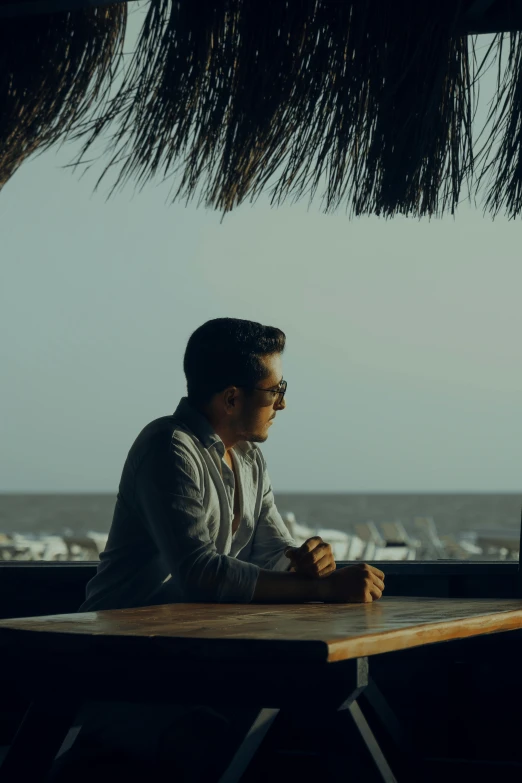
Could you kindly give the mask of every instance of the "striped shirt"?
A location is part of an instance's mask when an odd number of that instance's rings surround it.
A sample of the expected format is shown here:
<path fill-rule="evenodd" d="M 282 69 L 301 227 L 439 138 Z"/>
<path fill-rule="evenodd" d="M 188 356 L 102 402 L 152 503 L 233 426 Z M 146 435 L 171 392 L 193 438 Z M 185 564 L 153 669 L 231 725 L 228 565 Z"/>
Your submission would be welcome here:
<path fill-rule="evenodd" d="M 124 466 L 108 541 L 96 574 L 87 585 L 86 602 L 79 608 L 82 612 L 178 602 L 248 602 L 252 600 L 260 568 L 285 571 L 290 565 L 283 550 L 295 545 L 276 507 L 265 461 L 260 450 L 254 443 L 242 441 L 231 451 L 237 478 L 224 459 L 224 444 L 206 419 L 183 398 L 174 414 L 155 420 L 145 427 L 131 447 Z M 234 535 L 232 529 L 235 491 L 239 493 L 240 523 Z"/>

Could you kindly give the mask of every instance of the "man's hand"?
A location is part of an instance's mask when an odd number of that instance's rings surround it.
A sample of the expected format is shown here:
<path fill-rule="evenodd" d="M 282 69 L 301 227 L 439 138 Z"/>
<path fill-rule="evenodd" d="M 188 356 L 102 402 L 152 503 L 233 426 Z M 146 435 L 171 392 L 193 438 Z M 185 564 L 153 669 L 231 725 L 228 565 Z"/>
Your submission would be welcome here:
<path fill-rule="evenodd" d="M 304 542 L 301 547 L 290 547 L 285 552 L 286 557 L 291 561 L 292 566 L 291 570 L 299 574 L 306 575 L 312 577 L 325 577 L 335 571 L 336 567 L 331 546 L 322 540 L 319 536 L 311 538 Z"/>
<path fill-rule="evenodd" d="M 384 589 L 384 573 L 371 565 L 363 563 L 345 567 L 337 570 L 321 583 L 324 593 L 323 600 L 327 602 L 350 603 L 361 603 L 371 602 L 380 598 Z"/>

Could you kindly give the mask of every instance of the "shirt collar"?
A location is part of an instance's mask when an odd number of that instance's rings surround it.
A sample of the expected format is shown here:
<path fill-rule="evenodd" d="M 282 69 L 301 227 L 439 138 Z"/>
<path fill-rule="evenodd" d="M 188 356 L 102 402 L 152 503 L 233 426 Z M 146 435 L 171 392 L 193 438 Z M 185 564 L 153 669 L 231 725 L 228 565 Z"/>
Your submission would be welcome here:
<path fill-rule="evenodd" d="M 189 428 L 200 441 L 206 449 L 216 448 L 220 455 L 224 456 L 224 445 L 221 439 L 214 430 L 207 418 L 191 405 L 187 397 L 183 397 L 181 400 L 174 413 L 174 418 L 181 422 Z M 247 441 L 241 441 L 236 445 L 235 450 L 252 459 L 257 446 Z"/>

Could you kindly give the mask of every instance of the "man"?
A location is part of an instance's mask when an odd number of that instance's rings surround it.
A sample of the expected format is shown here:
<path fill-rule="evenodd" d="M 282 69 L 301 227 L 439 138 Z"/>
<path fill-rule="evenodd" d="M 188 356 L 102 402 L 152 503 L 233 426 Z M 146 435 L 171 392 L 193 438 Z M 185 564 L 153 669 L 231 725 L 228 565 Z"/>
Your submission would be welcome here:
<path fill-rule="evenodd" d="M 316 536 L 297 549 L 277 510 L 264 458 L 256 444 L 265 441 L 278 413 L 285 409 L 286 382 L 282 379 L 282 357 L 286 337 L 279 329 L 244 320 L 225 318 L 209 321 L 195 331 L 189 339 L 184 359 L 188 396 L 182 399 L 174 415 L 157 419 L 145 427 L 132 446 L 124 466 L 110 534 L 97 573 L 87 586 L 87 598 L 79 611 L 111 609 L 178 602 L 303 602 L 307 601 L 350 602 L 372 601 L 382 596 L 384 576 L 380 570 L 363 564 L 336 570 L 331 547 Z"/>
<path fill-rule="evenodd" d="M 125 463 L 107 545 L 80 611 L 91 611 L 180 602 L 363 602 L 381 598 L 384 576 L 380 570 L 364 564 L 336 569 L 331 547 L 317 536 L 296 547 L 276 508 L 264 458 L 256 443 L 265 442 L 278 414 L 286 408 L 281 356 L 286 342 L 282 331 L 249 321 L 225 318 L 208 321 L 190 336 L 184 359 L 188 396 L 181 401 L 173 416 L 159 418 L 145 427 L 132 446 Z M 180 780 L 213 780 L 236 731 L 240 733 L 252 718 L 245 711 L 171 706 L 90 703 L 77 721 L 83 725 L 77 752 L 89 755 L 111 751 L 164 764 L 170 775 L 175 768 Z M 87 770 L 85 759 L 79 755 L 80 765 Z"/>

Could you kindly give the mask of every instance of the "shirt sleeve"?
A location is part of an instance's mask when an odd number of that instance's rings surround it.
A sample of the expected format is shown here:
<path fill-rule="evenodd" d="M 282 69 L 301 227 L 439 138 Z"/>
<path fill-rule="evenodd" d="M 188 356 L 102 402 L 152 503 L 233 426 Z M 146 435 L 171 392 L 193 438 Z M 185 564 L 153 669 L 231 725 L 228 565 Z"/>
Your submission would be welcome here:
<path fill-rule="evenodd" d="M 250 558 L 250 562 L 264 569 L 285 571 L 291 567 L 291 563 L 284 553 L 287 547 L 295 547 L 296 545 L 277 509 L 271 484 L 264 459 L 261 455 L 263 475 L 263 495 L 260 514 L 256 525 Z"/>
<path fill-rule="evenodd" d="M 204 602 L 250 602 L 253 596 L 260 567 L 218 553 L 210 536 L 203 501 L 203 490 L 196 461 L 179 445 L 171 441 L 168 451 L 152 449 L 142 462 L 136 475 L 135 494 L 135 504 L 172 576 L 183 590 L 187 601 Z"/>

